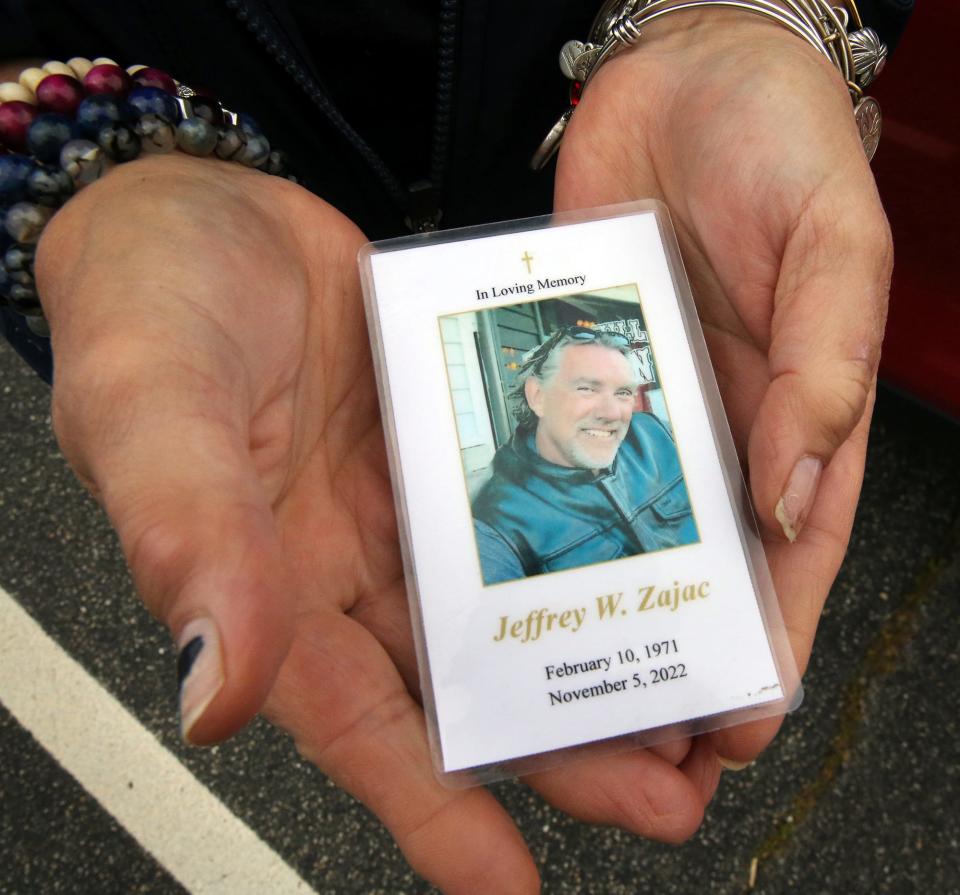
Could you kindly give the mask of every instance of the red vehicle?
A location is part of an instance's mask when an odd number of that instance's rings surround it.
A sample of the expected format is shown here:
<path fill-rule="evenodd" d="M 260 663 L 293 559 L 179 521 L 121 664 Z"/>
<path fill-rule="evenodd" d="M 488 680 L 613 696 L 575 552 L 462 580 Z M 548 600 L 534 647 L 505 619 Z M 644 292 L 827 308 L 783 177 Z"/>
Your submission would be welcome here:
<path fill-rule="evenodd" d="M 884 117 L 883 133 L 873 167 L 893 232 L 896 256 L 890 310 L 880 370 L 881 380 L 960 420 L 960 299 L 958 258 L 960 244 L 960 120 L 950 86 L 954 79 L 947 42 L 960 21 L 956 5 L 945 0 L 926 0 L 918 5 L 888 69 L 870 89 L 880 102 Z"/>

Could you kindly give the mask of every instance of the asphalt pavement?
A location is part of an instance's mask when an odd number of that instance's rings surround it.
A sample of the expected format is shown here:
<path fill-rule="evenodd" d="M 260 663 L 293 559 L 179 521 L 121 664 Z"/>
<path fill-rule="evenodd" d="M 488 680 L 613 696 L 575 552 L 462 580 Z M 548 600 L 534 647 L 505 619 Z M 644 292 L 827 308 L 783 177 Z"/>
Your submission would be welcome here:
<path fill-rule="evenodd" d="M 588 827 L 559 814 L 518 783 L 493 788 L 518 823 L 541 869 L 545 893 L 612 895 L 655 893 L 960 893 L 960 427 L 885 390 L 877 403 L 864 490 L 849 554 L 829 599 L 805 682 L 806 699 L 759 762 L 739 773 L 725 773 L 699 834 L 679 849 L 642 841 L 621 831 Z M 2 344 L 0 348 L 0 585 L 171 754 L 317 893 L 426 893 L 432 889 L 411 873 L 377 819 L 299 758 L 286 736 L 259 720 L 230 743 L 207 750 L 188 749 L 178 741 L 174 658 L 168 634 L 139 606 L 114 537 L 101 512 L 70 475 L 51 435 L 48 390 Z M 155 857 L 0 705 L 0 893 L 171 893 L 184 891 L 174 872 Z M 174 802 L 166 807 L 188 833 L 196 819 Z M 107 769 L 122 781 L 130 771 L 122 760 Z"/>

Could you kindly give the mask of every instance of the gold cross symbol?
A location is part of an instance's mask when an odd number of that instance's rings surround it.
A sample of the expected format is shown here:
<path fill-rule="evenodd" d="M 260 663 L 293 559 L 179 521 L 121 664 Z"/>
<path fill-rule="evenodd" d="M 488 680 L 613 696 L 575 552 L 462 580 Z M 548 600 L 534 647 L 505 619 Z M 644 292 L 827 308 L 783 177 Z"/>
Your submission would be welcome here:
<path fill-rule="evenodd" d="M 531 264 L 533 257 L 529 255 L 529 254 L 526 250 L 525 253 L 520 260 L 527 265 L 528 274 L 532 273 Z"/>

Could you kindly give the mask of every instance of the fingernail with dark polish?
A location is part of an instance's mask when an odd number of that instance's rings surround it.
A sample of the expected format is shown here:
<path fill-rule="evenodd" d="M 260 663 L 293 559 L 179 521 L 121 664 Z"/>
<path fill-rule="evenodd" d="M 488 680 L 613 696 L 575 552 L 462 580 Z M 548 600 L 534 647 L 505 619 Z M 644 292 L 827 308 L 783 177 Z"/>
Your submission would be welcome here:
<path fill-rule="evenodd" d="M 224 681 L 219 636 L 217 629 L 211 619 L 199 618 L 188 623 L 181 632 L 178 641 L 177 671 L 180 693 L 181 734 L 184 740 L 190 742 L 190 731 L 221 688 Z"/>
<path fill-rule="evenodd" d="M 774 511 L 775 515 L 789 541 L 795 542 L 814 502 L 823 464 L 819 458 L 812 456 L 803 456 L 795 465 Z"/>

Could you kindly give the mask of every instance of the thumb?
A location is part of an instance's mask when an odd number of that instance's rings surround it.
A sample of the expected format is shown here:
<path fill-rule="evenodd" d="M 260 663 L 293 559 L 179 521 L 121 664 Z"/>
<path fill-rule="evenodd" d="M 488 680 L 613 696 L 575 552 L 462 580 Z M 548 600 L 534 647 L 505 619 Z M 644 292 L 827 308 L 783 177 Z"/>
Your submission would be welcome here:
<path fill-rule="evenodd" d="M 54 395 L 54 424 L 62 446 L 72 466 L 102 502 L 117 531 L 138 590 L 150 611 L 170 627 L 178 648 L 179 698 L 182 736 L 191 743 L 206 744 L 232 735 L 260 710 L 289 647 L 293 624 L 293 600 L 271 507 L 252 462 L 241 401 L 227 390 L 211 384 L 213 379 L 156 358 L 156 351 L 124 339 L 120 345 L 95 347 L 81 363 L 66 363 L 60 367 Z"/>
<path fill-rule="evenodd" d="M 749 435 L 748 452 L 751 485 L 758 513 L 768 529 L 781 532 L 791 541 L 796 539 L 815 501 L 821 474 L 838 448 L 847 440 L 865 412 L 874 383 L 884 327 L 892 259 L 892 245 L 886 220 L 872 186 L 865 190 L 835 194 L 828 208 L 810 207 L 787 241 L 777 286 L 768 359 L 770 380 Z"/>

